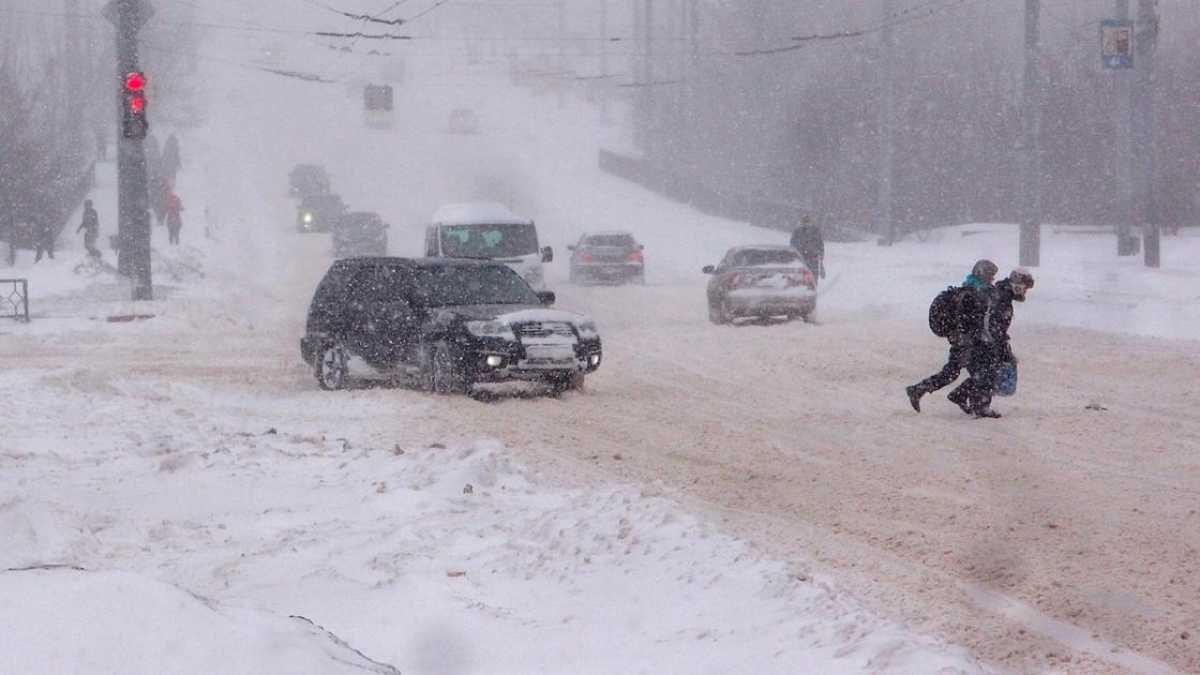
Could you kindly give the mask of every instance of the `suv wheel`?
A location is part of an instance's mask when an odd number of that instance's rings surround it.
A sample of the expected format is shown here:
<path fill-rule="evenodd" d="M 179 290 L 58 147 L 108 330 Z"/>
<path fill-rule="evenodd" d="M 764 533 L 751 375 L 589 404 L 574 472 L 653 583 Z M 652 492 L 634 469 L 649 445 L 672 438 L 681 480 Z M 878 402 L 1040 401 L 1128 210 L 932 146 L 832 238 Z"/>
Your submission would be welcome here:
<path fill-rule="evenodd" d="M 345 389 L 349 381 L 348 366 L 348 357 L 343 347 L 337 344 L 331 344 L 324 347 L 319 353 L 315 368 L 315 375 L 321 389 L 329 391 Z"/>
<path fill-rule="evenodd" d="M 433 393 L 442 394 L 453 394 L 466 393 L 470 388 L 470 383 L 460 361 L 456 358 L 449 345 L 445 342 L 437 342 L 432 349 L 432 353 L 428 359 L 428 386 Z"/>
<path fill-rule="evenodd" d="M 711 299 L 708 306 L 709 310 L 709 319 L 714 324 L 720 325 L 728 323 L 730 320 L 725 308 L 723 299 L 715 305 Z"/>

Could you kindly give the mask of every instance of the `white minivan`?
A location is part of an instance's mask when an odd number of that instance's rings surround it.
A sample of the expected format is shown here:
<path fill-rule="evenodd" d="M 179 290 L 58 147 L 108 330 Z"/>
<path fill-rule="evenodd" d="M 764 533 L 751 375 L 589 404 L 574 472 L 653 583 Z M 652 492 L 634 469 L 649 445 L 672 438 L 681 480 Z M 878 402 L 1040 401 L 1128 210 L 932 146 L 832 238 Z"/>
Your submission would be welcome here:
<path fill-rule="evenodd" d="M 499 203 L 466 203 L 446 205 L 437 210 L 426 232 L 426 257 L 486 259 L 504 263 L 520 275 L 535 290 L 545 290 L 543 264 L 553 261 L 553 251 L 551 247 L 539 248 L 536 226 L 532 220 L 518 216 Z"/>

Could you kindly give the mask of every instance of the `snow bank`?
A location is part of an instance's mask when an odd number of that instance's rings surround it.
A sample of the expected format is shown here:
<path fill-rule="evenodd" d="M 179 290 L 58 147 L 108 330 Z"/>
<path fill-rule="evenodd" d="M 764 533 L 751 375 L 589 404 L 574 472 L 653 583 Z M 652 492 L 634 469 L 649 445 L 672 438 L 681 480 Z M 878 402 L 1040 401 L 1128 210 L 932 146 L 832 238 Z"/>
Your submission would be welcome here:
<path fill-rule="evenodd" d="M 370 660 L 312 622 L 298 617 L 279 617 L 249 610 L 225 608 L 175 587 L 132 574 L 116 572 L 93 573 L 69 568 L 0 572 L 0 648 L 4 672 L 12 675 L 49 673 L 210 675 L 219 673 L 231 675 L 369 673 L 399 673 L 394 668 Z"/>

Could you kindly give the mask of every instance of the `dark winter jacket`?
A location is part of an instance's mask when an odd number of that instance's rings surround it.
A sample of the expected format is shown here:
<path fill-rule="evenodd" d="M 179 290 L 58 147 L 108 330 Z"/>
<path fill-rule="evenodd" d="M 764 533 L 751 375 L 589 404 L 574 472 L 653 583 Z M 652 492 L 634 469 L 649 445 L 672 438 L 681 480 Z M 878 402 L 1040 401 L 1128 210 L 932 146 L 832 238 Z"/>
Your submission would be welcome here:
<path fill-rule="evenodd" d="M 985 324 L 991 302 L 995 289 L 984 281 L 972 275 L 967 277 L 957 298 L 959 322 L 958 329 L 949 336 L 950 342 L 956 346 L 969 346 L 986 342 L 984 336 Z"/>
<path fill-rule="evenodd" d="M 1013 303 L 1016 297 L 1010 280 L 1006 279 L 996 284 L 992 292 L 988 309 L 984 322 L 982 337 L 984 341 L 995 347 L 998 357 L 1003 359 L 1012 360 L 1011 349 L 1009 345 L 1010 337 L 1008 333 L 1014 316 Z"/>
<path fill-rule="evenodd" d="M 86 237 L 93 238 L 98 235 L 99 227 L 98 212 L 93 208 L 85 208 L 81 224 L 76 232 L 84 231 Z"/>
<path fill-rule="evenodd" d="M 796 229 L 791 238 L 791 246 L 797 250 L 802 258 L 807 261 L 814 260 L 819 261 L 823 259 L 825 251 L 823 238 L 820 228 L 814 225 L 805 225 Z"/>

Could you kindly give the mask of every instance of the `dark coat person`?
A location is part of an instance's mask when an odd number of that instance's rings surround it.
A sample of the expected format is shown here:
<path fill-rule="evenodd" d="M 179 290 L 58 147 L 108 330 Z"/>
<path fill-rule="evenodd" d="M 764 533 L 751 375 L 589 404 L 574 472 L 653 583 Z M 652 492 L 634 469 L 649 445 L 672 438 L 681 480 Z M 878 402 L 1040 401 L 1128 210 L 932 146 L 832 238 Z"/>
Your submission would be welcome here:
<path fill-rule="evenodd" d="M 101 251 L 95 246 L 99 235 L 99 222 L 98 215 L 91 200 L 85 201 L 82 221 L 75 233 L 84 232 L 84 244 L 87 251 L 90 256 L 97 258 L 101 257 Z"/>
<path fill-rule="evenodd" d="M 37 217 L 33 225 L 33 238 L 36 251 L 35 256 L 35 262 L 39 262 L 45 253 L 50 259 L 54 259 L 54 251 L 56 236 L 54 229 L 44 217 Z"/>
<path fill-rule="evenodd" d="M 962 370 L 970 367 L 973 350 L 984 327 L 990 296 L 993 291 L 992 283 L 999 268 L 990 260 L 978 260 L 954 298 L 955 327 L 947 337 L 950 346 L 947 362 L 939 372 L 914 385 L 907 387 L 906 390 L 911 406 L 920 413 L 920 398 L 951 384 L 960 376 Z"/>
<path fill-rule="evenodd" d="M 824 259 L 825 251 L 823 236 L 820 227 L 812 223 L 810 217 L 805 217 L 801 225 L 793 232 L 790 243 L 814 275 L 821 278 L 825 277 Z"/>
<path fill-rule="evenodd" d="M 968 368 L 971 377 L 951 393 L 951 398 L 968 412 L 982 418 L 998 418 L 1002 416 L 990 407 L 995 388 L 996 374 L 1001 365 L 1007 363 L 1016 363 L 1016 358 L 1011 349 L 1009 331 L 1014 314 L 1013 302 L 1024 302 L 1027 292 L 1035 284 L 1032 276 L 1027 270 L 1017 269 L 1012 272 L 1008 278 L 998 283 L 991 297 L 981 330 L 974 346 Z"/>

